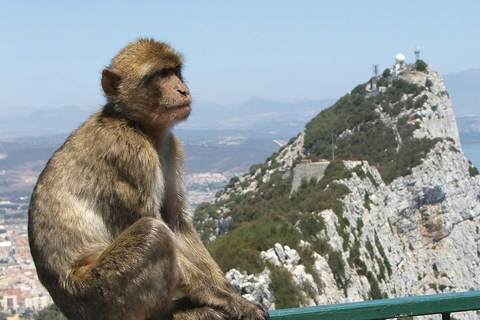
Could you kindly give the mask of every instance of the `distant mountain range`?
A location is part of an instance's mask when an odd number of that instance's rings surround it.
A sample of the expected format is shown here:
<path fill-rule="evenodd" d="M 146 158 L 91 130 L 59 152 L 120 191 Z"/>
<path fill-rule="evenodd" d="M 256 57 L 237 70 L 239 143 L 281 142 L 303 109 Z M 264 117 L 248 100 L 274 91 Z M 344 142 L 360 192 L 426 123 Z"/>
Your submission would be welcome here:
<path fill-rule="evenodd" d="M 451 73 L 443 76 L 444 82 L 447 90 L 451 95 L 453 106 L 456 116 L 476 115 L 480 115 L 480 69 L 471 69 L 456 73 Z"/>
<path fill-rule="evenodd" d="M 269 101 L 259 98 L 252 98 L 237 106 L 224 106 L 211 103 L 204 103 L 200 102 L 193 105 L 192 115 L 188 121 L 180 125 L 180 128 L 187 129 L 210 129 L 223 130 L 228 129 L 247 130 L 251 130 L 256 132 L 278 134 L 288 137 L 303 130 L 305 123 L 312 117 L 322 110 L 332 105 L 335 101 L 332 99 L 294 103 L 289 103 Z"/>
<path fill-rule="evenodd" d="M 179 125 L 178 130 L 233 130 L 252 131 L 263 134 L 269 134 L 276 138 L 288 138 L 303 130 L 305 123 L 320 111 L 333 104 L 334 100 L 325 100 L 294 103 L 286 103 L 269 101 L 258 98 L 252 98 L 237 106 L 225 106 L 212 103 L 194 102 L 192 113 L 188 121 Z M 5 138 L 52 135 L 71 132 L 90 116 L 92 112 L 84 110 L 74 106 L 66 106 L 60 108 L 48 110 L 38 110 L 30 114 L 19 117 L 6 117 L 0 118 L 0 138 Z"/>
<path fill-rule="evenodd" d="M 82 123 L 90 116 L 91 112 L 86 111 L 75 106 L 65 106 L 60 108 L 44 110 L 37 110 L 24 116 L 12 117 L 0 117 L 0 138 L 28 137 L 39 136 L 45 136 L 63 134 L 71 132 Z"/>
<path fill-rule="evenodd" d="M 230 106 L 220 105 L 213 102 L 194 102 L 190 119 L 177 127 L 182 130 L 232 130 L 251 131 L 262 134 L 268 134 L 276 139 L 287 139 L 304 130 L 305 123 L 322 110 L 332 105 L 336 100 L 330 99 L 292 103 L 270 101 L 254 97 L 237 106 Z M 6 138 L 53 135 L 71 132 L 90 116 L 92 110 L 86 110 L 73 106 L 65 106 L 60 108 L 47 110 L 38 110 L 21 117 L 0 117 L 0 138 Z M 467 126 L 459 125 L 460 131 L 473 132 L 480 131 L 480 69 L 470 69 L 462 72 L 448 74 L 443 77 L 447 90 L 451 96 L 455 113 L 457 117 L 457 121 L 468 124 Z"/>

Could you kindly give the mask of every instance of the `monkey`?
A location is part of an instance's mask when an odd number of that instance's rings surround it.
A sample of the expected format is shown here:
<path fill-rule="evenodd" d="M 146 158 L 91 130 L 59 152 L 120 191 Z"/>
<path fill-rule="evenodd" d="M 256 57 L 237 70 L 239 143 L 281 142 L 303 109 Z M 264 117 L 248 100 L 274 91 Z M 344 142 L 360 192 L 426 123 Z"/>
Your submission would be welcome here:
<path fill-rule="evenodd" d="M 249 302 L 236 292 L 200 240 L 192 224 L 187 204 L 184 177 L 183 151 L 179 140 L 172 132 L 173 126 L 187 119 L 191 111 L 192 98 L 182 76 L 183 57 L 168 44 L 147 38 L 141 38 L 124 47 L 102 72 L 101 85 L 107 101 L 105 105 L 72 133 L 53 155 L 40 175 L 31 197 L 28 226 L 30 248 L 40 281 L 50 293 L 56 305 L 68 319 L 118 319 L 181 320 L 206 319 L 269 319 L 268 311 L 262 306 Z M 184 296 L 178 298 L 178 291 Z"/>

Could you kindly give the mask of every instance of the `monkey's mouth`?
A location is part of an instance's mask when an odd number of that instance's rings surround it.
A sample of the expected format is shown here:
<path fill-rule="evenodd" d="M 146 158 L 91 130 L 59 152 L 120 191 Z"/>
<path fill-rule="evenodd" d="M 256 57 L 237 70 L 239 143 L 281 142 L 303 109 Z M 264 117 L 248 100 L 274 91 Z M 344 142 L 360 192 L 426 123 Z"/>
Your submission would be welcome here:
<path fill-rule="evenodd" d="M 190 103 L 191 105 L 190 101 L 189 103 L 182 104 L 174 106 L 171 106 L 170 109 L 180 109 L 185 108 L 189 107 L 187 108 L 191 109 Z"/>

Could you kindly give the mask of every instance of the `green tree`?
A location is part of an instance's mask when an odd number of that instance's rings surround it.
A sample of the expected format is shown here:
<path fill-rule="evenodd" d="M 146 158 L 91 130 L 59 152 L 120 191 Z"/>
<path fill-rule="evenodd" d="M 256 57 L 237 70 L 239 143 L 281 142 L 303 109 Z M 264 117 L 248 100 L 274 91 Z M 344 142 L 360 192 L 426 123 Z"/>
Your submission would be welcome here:
<path fill-rule="evenodd" d="M 382 77 L 387 78 L 391 75 L 391 70 L 388 68 L 384 70 L 382 74 Z"/>
<path fill-rule="evenodd" d="M 67 318 L 59 311 L 58 307 L 54 304 L 40 311 L 36 317 L 35 316 L 35 320 L 67 320 Z"/>
<path fill-rule="evenodd" d="M 377 87 L 382 86 L 383 86 L 387 87 L 388 85 L 388 80 L 384 78 L 381 78 L 377 80 Z"/>
<path fill-rule="evenodd" d="M 424 61 L 419 59 L 419 60 L 416 61 L 416 70 L 418 71 L 425 72 L 427 69 L 427 65 Z"/>
<path fill-rule="evenodd" d="M 20 319 L 26 319 L 28 320 L 33 319 L 34 315 L 34 313 L 32 309 L 28 308 L 26 308 L 24 312 L 19 315 Z"/>
<path fill-rule="evenodd" d="M 473 164 L 469 166 L 469 173 L 471 177 L 473 177 L 480 174 L 479 173 L 479 172 L 477 168 L 476 168 Z"/>

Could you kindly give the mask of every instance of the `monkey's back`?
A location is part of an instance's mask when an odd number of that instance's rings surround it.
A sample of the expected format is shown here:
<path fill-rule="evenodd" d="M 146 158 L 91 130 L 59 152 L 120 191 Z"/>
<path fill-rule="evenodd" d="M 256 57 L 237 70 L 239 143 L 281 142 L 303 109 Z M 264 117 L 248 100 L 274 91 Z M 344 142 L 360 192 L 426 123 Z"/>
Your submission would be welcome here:
<path fill-rule="evenodd" d="M 73 266 L 81 257 L 81 253 L 98 252 L 105 248 L 125 229 L 141 216 L 155 212 L 160 212 L 158 195 L 155 191 L 160 189 L 160 169 L 158 156 L 150 141 L 138 130 L 124 121 L 106 116 L 100 112 L 94 115 L 75 131 L 54 154 L 41 174 L 34 189 L 29 210 L 29 222 L 28 227 L 30 247 L 40 280 L 53 295 L 69 288 L 69 275 Z"/>

